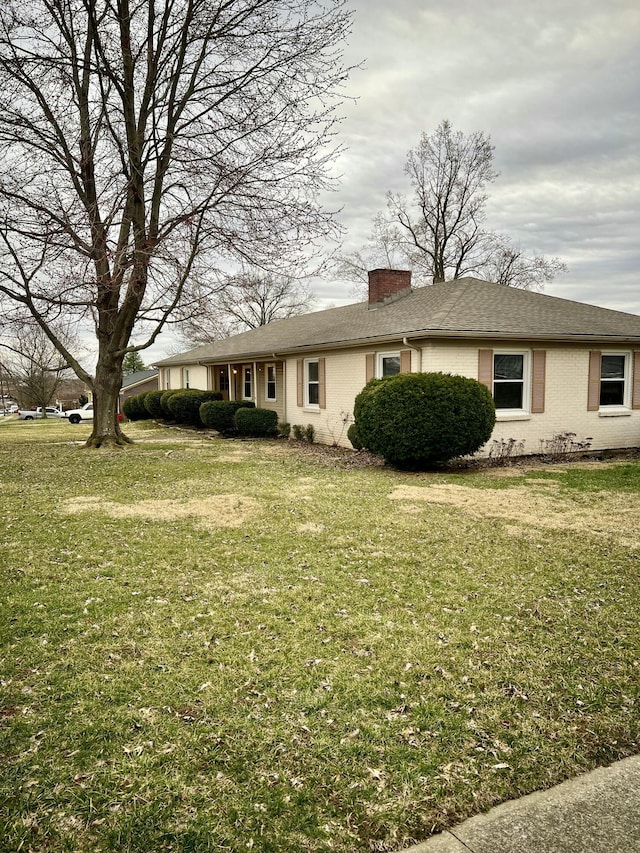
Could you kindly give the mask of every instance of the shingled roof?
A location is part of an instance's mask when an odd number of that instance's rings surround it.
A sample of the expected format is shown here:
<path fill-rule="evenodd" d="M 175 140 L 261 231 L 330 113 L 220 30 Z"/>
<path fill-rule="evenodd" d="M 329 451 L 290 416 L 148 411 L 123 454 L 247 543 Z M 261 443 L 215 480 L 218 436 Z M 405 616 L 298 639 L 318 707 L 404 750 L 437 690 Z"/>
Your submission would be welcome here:
<path fill-rule="evenodd" d="M 468 277 L 416 289 L 378 307 L 372 307 L 367 301 L 281 320 L 157 362 L 157 366 L 250 359 L 369 344 L 381 344 L 408 338 L 471 338 L 514 339 L 536 341 L 577 341 L 640 345 L 640 316 L 514 288 Z"/>

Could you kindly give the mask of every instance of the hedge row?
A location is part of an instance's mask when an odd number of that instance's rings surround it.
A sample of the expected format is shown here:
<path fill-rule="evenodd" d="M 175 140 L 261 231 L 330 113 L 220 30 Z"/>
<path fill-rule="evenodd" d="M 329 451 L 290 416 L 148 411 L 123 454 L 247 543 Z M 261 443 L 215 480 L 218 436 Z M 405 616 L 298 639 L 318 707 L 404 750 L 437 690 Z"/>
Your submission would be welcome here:
<path fill-rule="evenodd" d="M 123 412 L 129 420 L 139 420 L 151 417 L 183 424 L 206 427 L 227 435 L 238 433 L 242 435 L 257 437 L 273 436 L 277 434 L 278 415 L 275 411 L 256 408 L 254 403 L 249 401 L 224 401 L 220 392 L 204 391 L 197 389 L 170 389 L 172 390 L 146 392 L 126 398 L 123 404 Z"/>
<path fill-rule="evenodd" d="M 242 408 L 255 408 L 255 403 L 248 401 L 212 401 L 208 402 L 204 402 L 200 407 L 199 413 L 200 419 L 204 426 L 222 433 L 227 433 L 235 429 L 235 415 Z"/>

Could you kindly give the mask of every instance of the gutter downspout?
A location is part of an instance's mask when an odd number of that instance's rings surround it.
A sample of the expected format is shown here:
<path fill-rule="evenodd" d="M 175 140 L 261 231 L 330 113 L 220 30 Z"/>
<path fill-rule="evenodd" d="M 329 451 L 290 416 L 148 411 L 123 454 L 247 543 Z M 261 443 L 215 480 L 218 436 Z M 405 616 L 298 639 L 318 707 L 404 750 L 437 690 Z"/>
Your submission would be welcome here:
<path fill-rule="evenodd" d="M 423 352 L 422 348 L 414 345 L 410 343 L 407 337 L 403 337 L 402 342 L 404 346 L 406 346 L 415 351 L 419 353 L 419 368 L 418 372 L 423 372 Z"/>

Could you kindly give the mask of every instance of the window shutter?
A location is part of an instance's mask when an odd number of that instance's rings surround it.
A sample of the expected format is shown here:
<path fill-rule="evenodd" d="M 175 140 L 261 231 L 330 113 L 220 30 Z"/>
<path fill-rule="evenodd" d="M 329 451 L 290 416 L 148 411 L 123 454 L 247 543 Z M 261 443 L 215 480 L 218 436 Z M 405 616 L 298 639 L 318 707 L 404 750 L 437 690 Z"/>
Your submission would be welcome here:
<path fill-rule="evenodd" d="M 601 359 L 601 351 L 590 351 L 589 356 L 588 399 L 587 411 L 596 411 L 599 409 L 600 399 Z"/>
<path fill-rule="evenodd" d="M 478 381 L 486 385 L 492 394 L 493 388 L 493 349 L 480 349 L 478 352 Z"/>
<path fill-rule="evenodd" d="M 632 360 L 633 364 L 632 406 L 633 409 L 640 409 L 640 351 L 634 351 Z"/>
<path fill-rule="evenodd" d="M 371 353 L 366 355 L 366 382 L 368 382 L 375 377 L 375 354 Z"/>
<path fill-rule="evenodd" d="M 546 350 L 533 350 L 532 355 L 532 388 L 531 413 L 543 413 L 545 410 L 545 387 L 546 365 Z"/>
<path fill-rule="evenodd" d="M 319 406 L 322 410 L 326 408 L 326 371 L 325 358 L 319 358 L 318 361 L 319 395 Z"/>
<path fill-rule="evenodd" d="M 400 373 L 411 373 L 411 350 L 402 350 L 400 353 Z"/>
<path fill-rule="evenodd" d="M 297 369 L 297 373 L 296 377 L 297 383 L 297 407 L 302 408 L 304 404 L 304 363 L 303 359 L 298 359 L 296 363 Z"/>

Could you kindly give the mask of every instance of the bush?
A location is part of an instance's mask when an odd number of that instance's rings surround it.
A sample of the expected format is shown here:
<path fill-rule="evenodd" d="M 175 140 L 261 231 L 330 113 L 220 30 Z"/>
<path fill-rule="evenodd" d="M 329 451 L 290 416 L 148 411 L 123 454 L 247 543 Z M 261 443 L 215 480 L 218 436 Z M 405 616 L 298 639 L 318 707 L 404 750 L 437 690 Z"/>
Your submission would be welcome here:
<path fill-rule="evenodd" d="M 244 407 L 237 410 L 235 417 L 235 425 L 239 433 L 243 435 L 257 437 L 266 437 L 277 435 L 278 413 L 272 410 L 257 408 L 248 408 Z"/>
<path fill-rule="evenodd" d="M 128 397 L 123 401 L 122 408 L 124 415 L 131 421 L 145 419 L 149 417 L 149 414 L 144 404 L 145 392 L 140 394 Z"/>
<path fill-rule="evenodd" d="M 355 423 L 354 423 L 349 426 L 347 433 L 347 437 L 350 442 L 355 450 L 361 450 L 363 446 L 358 431 L 357 427 Z"/>
<path fill-rule="evenodd" d="M 164 417 L 168 419 L 173 418 L 170 410 L 168 407 L 168 403 L 171 397 L 176 394 L 184 391 L 189 389 L 171 389 L 169 390 L 165 390 L 161 395 L 160 400 L 160 404 Z"/>
<path fill-rule="evenodd" d="M 414 374 L 401 374 L 381 380 L 371 380 L 356 398 L 354 408 L 355 423 L 359 439 L 368 450 L 384 457 L 387 462 L 402 468 L 423 469 L 456 457 L 474 453 L 490 438 L 495 422 L 495 407 L 489 389 L 475 379 L 442 373 L 418 373 Z"/>
<path fill-rule="evenodd" d="M 202 426 L 202 422 L 199 414 L 200 406 L 204 403 L 209 401 L 221 399 L 221 392 L 196 390 L 197 389 L 188 389 L 172 395 L 167 402 L 167 406 L 174 420 L 179 423 L 190 425 Z"/>
<path fill-rule="evenodd" d="M 255 404 L 250 401 L 212 401 L 210 402 L 204 402 L 200 407 L 200 419 L 204 426 L 224 434 L 235 433 L 235 424 L 234 419 L 237 411 L 242 408 L 254 408 Z"/>
<path fill-rule="evenodd" d="M 278 434 L 282 437 L 288 439 L 291 433 L 291 424 L 288 422 L 279 422 L 278 425 Z"/>
<path fill-rule="evenodd" d="M 154 390 L 156 391 L 147 392 L 144 398 L 144 405 L 149 415 L 155 418 L 164 418 L 164 412 L 161 405 L 161 398 L 164 392 L 160 390 Z"/>
<path fill-rule="evenodd" d="M 305 441 L 309 443 L 313 443 L 315 439 L 315 429 L 313 424 L 308 424 L 306 427 L 298 424 L 294 424 L 292 429 L 294 439 L 300 441 Z"/>

